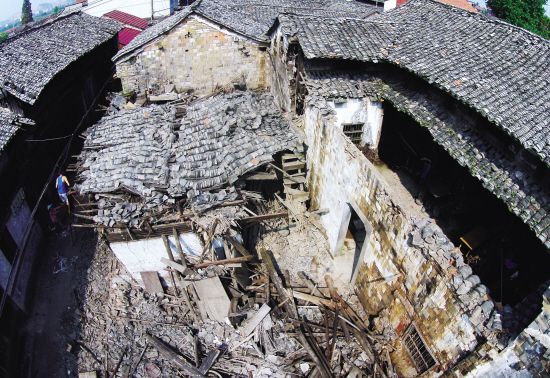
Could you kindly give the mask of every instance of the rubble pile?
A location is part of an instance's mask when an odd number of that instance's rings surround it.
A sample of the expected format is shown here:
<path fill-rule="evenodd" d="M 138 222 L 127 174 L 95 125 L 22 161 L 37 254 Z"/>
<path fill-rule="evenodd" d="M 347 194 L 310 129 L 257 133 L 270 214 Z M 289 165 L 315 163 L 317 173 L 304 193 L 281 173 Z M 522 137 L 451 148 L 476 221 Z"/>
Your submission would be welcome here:
<path fill-rule="evenodd" d="M 101 372 L 102 376 L 140 377 L 177 376 L 276 377 L 311 376 L 325 377 L 370 374 L 376 370 L 390 377 L 395 377 L 394 369 L 384 353 L 379 354 L 394 336 L 388 334 L 387 319 L 381 317 L 373 320 L 374 332 L 368 329 L 368 319 L 341 298 L 330 276 L 323 277 L 321 268 L 313 279 L 297 261 L 312 252 L 316 253 L 326 242 L 322 234 L 307 221 L 300 227 L 289 227 L 293 221 L 277 218 L 262 223 L 260 234 L 264 235 L 257 255 L 252 255 L 231 235 L 236 233 L 234 226 L 219 234 L 225 235 L 226 260 L 202 262 L 198 257 L 168 265 L 172 278 L 171 284 L 163 281 L 160 291 L 152 292 L 147 283 L 144 289 L 131 277 L 106 244 L 100 245 L 88 274 L 88 286 L 75 315 L 80 319 L 80 331 L 76 338 L 79 372 Z M 210 232 L 209 238 L 215 238 L 214 229 L 223 222 L 223 216 L 236 211 L 226 207 L 209 211 L 197 221 L 204 233 Z M 290 241 L 277 252 L 274 246 L 282 243 L 287 237 L 274 229 L 275 225 L 286 227 Z M 281 210 L 281 204 L 263 202 L 264 211 Z M 247 256 L 247 263 L 230 264 L 240 254 Z M 181 263 L 187 266 L 185 273 L 179 274 L 175 266 Z M 292 271 L 292 276 L 278 273 L 276 266 L 283 272 Z M 294 255 L 298 260 L 287 259 L 285 255 Z M 291 252 L 283 253 L 283 248 L 293 248 Z M 321 260 L 331 260 L 327 254 Z M 300 247 L 306 252 L 300 256 Z M 312 239 L 309 245 L 303 241 Z"/>

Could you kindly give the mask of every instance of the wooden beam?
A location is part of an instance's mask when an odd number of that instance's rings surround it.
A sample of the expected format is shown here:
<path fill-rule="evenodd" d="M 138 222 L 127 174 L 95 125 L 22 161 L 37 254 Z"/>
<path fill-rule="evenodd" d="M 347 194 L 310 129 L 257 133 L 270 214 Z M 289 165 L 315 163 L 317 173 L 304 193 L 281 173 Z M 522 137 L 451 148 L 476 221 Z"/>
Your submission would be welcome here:
<path fill-rule="evenodd" d="M 265 220 L 274 219 L 288 216 L 288 212 L 286 211 L 284 212 L 277 213 L 271 214 L 261 215 L 244 218 L 243 217 L 240 221 L 247 223 L 250 222 L 257 222 Z"/>
<path fill-rule="evenodd" d="M 236 250 L 242 254 L 244 256 L 252 256 L 250 252 L 239 243 L 235 238 L 228 234 L 225 235 L 226 239 L 234 246 Z"/>
<path fill-rule="evenodd" d="M 262 259 L 268 271 L 271 280 L 275 286 L 279 295 L 279 300 L 283 305 L 286 311 L 291 318 L 298 319 L 298 313 L 293 301 L 293 299 L 289 295 L 284 286 L 282 280 L 279 276 L 276 270 L 274 263 L 271 258 L 268 252 L 264 248 L 260 248 L 259 252 Z"/>
<path fill-rule="evenodd" d="M 221 260 L 212 261 L 198 264 L 194 265 L 194 268 L 199 269 L 197 268 L 202 268 L 213 265 L 223 265 L 231 263 L 236 263 L 249 261 L 254 259 L 255 257 L 251 255 L 250 256 L 246 256 Z"/>
<path fill-rule="evenodd" d="M 147 341 L 158 350 L 160 354 L 166 358 L 176 366 L 182 370 L 187 374 L 196 377 L 202 378 L 206 378 L 206 376 L 198 370 L 190 365 L 188 363 L 183 357 L 175 352 L 167 345 L 159 339 L 152 335 L 146 334 Z"/>

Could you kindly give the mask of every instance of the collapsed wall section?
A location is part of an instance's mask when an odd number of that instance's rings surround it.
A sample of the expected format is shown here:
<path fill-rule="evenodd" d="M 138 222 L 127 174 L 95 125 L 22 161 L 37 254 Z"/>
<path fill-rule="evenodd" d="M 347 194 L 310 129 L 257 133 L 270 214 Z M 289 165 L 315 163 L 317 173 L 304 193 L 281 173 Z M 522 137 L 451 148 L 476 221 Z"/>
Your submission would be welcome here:
<path fill-rule="evenodd" d="M 335 113 L 324 100 L 317 98 L 306 105 L 305 118 L 306 143 L 308 147 L 307 162 L 310 172 L 311 208 L 327 208 L 331 211 L 321 220 L 327 231 L 331 249 L 336 257 L 340 254 L 339 237 L 346 226 L 344 216 L 349 204 L 363 215 L 372 231 L 365 243 L 366 248 L 357 266 L 358 274 L 353 288 L 367 312 L 381 321 L 388 329 L 386 336 L 396 349 L 390 356 L 401 376 L 415 376 L 430 367 L 432 374 L 449 368 L 461 357 L 475 349 L 479 338 L 488 340 L 488 347 L 504 348 L 497 339 L 497 332 L 502 329 L 501 321 L 487 290 L 464 262 L 461 255 L 433 221 L 429 219 L 413 219 L 406 214 L 395 200 L 391 190 L 376 169 L 338 127 Z M 407 352 L 406 346 L 412 327 L 417 331 L 432 359 L 424 366 Z"/>
<path fill-rule="evenodd" d="M 126 59 L 117 61 L 117 75 L 122 80 L 124 92 L 135 91 L 139 93 L 156 86 L 175 85 L 177 92 L 192 91 L 197 94 L 209 94 L 215 90 L 216 86 L 224 86 L 238 78 L 243 77 L 248 89 L 264 88 L 269 85 L 266 69 L 266 54 L 261 44 L 223 28 L 198 15 L 191 15 L 167 35 L 156 39 Z"/>

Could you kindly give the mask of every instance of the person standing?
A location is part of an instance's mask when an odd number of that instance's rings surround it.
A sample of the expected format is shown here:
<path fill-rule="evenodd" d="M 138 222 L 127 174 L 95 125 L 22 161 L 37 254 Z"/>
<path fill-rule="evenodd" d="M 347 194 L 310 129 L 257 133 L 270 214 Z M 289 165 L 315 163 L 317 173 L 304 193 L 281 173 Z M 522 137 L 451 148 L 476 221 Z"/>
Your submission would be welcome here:
<path fill-rule="evenodd" d="M 66 203 L 67 204 L 69 213 L 70 213 L 70 207 L 67 194 L 68 192 L 68 188 L 70 184 L 67 178 L 63 174 L 63 172 L 60 172 L 58 177 L 56 180 L 56 186 L 60 199 Z"/>

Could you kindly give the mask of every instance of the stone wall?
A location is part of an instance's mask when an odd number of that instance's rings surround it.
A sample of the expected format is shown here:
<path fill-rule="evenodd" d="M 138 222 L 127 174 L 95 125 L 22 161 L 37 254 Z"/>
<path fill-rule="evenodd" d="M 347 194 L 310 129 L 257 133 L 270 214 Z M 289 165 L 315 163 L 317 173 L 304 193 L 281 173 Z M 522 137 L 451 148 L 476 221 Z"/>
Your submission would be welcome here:
<path fill-rule="evenodd" d="M 210 94 L 217 85 L 223 86 L 244 75 L 248 89 L 269 87 L 266 64 L 268 58 L 264 47 L 259 43 L 219 27 L 215 24 L 199 16 L 190 16 L 167 35 L 150 43 L 135 55 L 128 59 L 117 62 L 117 75 L 121 79 L 124 91 L 144 91 L 153 84 L 160 86 L 174 84 L 178 92 L 192 89 L 199 94 Z"/>
<path fill-rule="evenodd" d="M 496 332 L 501 329 L 500 316 L 496 311 L 486 289 L 472 273 L 471 268 L 464 263 L 460 254 L 432 220 L 424 218 L 414 219 L 408 216 L 395 200 L 391 189 L 375 168 L 345 136 L 337 125 L 338 120 L 334 111 L 323 99 L 316 98 L 309 101 L 305 111 L 305 128 L 309 174 L 309 188 L 312 208 L 327 208 L 331 211 L 320 220 L 326 228 L 330 246 L 335 256 L 339 254 L 336 248 L 348 204 L 354 204 L 366 218 L 373 229 L 362 261 L 358 265 L 359 272 L 354 288 L 365 310 L 383 321 L 389 329 L 386 339 L 396 347 L 391 357 L 400 375 L 404 377 L 418 376 L 414 364 L 404 348 L 401 337 L 413 321 L 439 365 L 429 371 L 428 376 L 436 376 L 438 372 L 447 370 L 462 357 L 475 349 L 478 335 L 484 337 L 492 348 L 497 346 Z"/>

